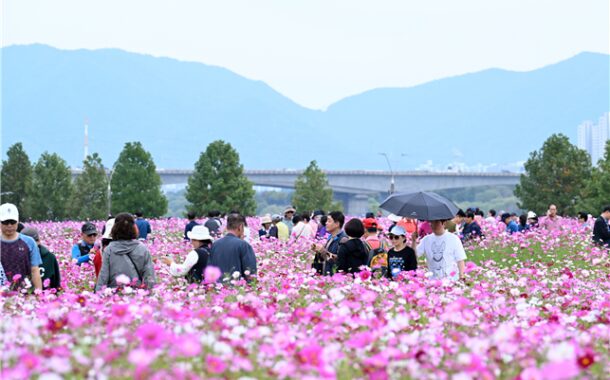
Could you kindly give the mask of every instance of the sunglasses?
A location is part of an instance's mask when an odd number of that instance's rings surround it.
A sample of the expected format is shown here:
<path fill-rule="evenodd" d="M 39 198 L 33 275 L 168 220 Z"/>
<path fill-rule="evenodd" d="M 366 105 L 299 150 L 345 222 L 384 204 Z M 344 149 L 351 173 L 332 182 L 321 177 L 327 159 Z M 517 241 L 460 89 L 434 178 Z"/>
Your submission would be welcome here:
<path fill-rule="evenodd" d="M 97 237 L 98 234 L 96 233 L 92 233 L 94 234 L 87 234 L 88 237 L 93 237 L 91 236 L 96 237 Z"/>
<path fill-rule="evenodd" d="M 17 224 L 17 221 L 15 220 L 6 220 L 1 222 L 2 225 L 12 225 Z"/>
<path fill-rule="evenodd" d="M 387 237 L 391 240 L 396 240 L 401 239 L 399 238 L 403 235 L 390 235 Z"/>

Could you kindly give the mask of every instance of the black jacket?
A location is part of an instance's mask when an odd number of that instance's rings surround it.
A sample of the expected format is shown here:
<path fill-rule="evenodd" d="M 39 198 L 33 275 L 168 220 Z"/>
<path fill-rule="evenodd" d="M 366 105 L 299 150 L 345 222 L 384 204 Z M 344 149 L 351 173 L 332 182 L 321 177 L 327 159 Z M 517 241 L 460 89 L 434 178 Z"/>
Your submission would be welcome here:
<path fill-rule="evenodd" d="M 610 246 L 610 228 L 607 221 L 601 216 L 596 219 L 593 230 L 593 234 L 592 238 L 594 243 L 602 245 L 604 244 Z"/>
<path fill-rule="evenodd" d="M 368 259 L 368 251 L 364 243 L 359 239 L 350 239 L 343 243 L 338 245 L 337 270 L 346 273 L 355 273 L 360 272 L 360 266 L 366 266 Z"/>
<path fill-rule="evenodd" d="M 42 261 L 42 265 L 40 266 L 41 272 L 41 280 L 43 281 L 43 285 L 46 278 L 50 280 L 48 287 L 44 287 L 44 289 L 53 288 L 57 289 L 60 288 L 60 272 L 58 262 L 55 255 L 49 251 L 46 247 L 42 245 L 38 245 L 41 256 Z"/>

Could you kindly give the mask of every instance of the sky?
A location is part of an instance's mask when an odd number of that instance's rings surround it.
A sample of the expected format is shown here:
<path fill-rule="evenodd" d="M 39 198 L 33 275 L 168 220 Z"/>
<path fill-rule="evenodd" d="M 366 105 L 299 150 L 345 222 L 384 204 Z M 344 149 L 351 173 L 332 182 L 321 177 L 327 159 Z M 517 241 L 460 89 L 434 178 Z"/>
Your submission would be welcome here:
<path fill-rule="evenodd" d="M 436 79 L 492 68 L 527 71 L 560 61 L 584 51 L 610 53 L 610 2 L 606 0 L 376 0 L 372 1 L 350 0 L 177 0 L 169 1 L 147 0 L 2 0 L 2 26 L 1 45 L 41 43 L 64 49 L 120 48 L 129 51 L 204 63 L 224 67 L 250 79 L 262 80 L 279 92 L 306 107 L 324 109 L 337 100 L 378 87 L 408 87 Z"/>

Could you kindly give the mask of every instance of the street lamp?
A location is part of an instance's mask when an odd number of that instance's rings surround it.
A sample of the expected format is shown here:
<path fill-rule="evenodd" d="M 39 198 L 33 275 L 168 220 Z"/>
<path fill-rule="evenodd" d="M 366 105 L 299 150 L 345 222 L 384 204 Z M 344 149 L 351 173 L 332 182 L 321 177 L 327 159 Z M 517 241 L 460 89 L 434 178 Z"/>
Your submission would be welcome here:
<path fill-rule="evenodd" d="M 378 154 L 384 156 L 388 165 L 390 172 L 391 176 L 390 191 L 389 190 L 390 195 L 394 193 L 395 187 L 395 182 L 394 173 L 388 157 L 387 153 L 380 153 Z"/>

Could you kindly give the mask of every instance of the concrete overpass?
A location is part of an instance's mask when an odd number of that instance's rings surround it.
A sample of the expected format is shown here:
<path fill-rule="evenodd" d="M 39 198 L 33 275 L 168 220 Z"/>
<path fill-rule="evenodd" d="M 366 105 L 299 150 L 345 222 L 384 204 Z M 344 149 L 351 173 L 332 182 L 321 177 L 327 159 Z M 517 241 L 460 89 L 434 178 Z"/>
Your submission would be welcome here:
<path fill-rule="evenodd" d="M 395 185 L 395 192 L 428 191 L 469 187 L 504 185 L 516 185 L 519 181 L 520 175 L 516 173 L 492 173 L 448 172 L 406 171 L 399 172 L 355 170 L 350 171 L 327 170 L 325 173 L 336 198 L 343 202 L 346 212 L 353 215 L 362 214 L 368 209 L 369 198 L 378 198 L 389 193 L 393 176 Z M 245 170 L 245 174 L 255 185 L 290 189 L 294 187 L 295 180 L 304 171 L 300 170 Z M 186 184 L 193 170 L 166 169 L 159 169 L 158 172 L 164 185 L 173 184 Z M 73 175 L 81 174 L 79 169 L 73 169 Z"/>

